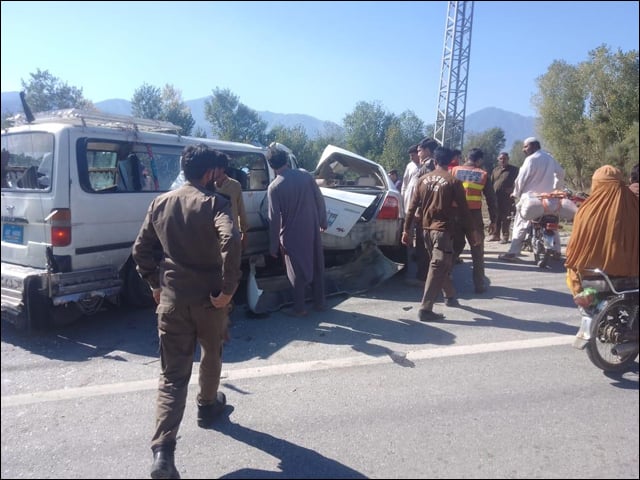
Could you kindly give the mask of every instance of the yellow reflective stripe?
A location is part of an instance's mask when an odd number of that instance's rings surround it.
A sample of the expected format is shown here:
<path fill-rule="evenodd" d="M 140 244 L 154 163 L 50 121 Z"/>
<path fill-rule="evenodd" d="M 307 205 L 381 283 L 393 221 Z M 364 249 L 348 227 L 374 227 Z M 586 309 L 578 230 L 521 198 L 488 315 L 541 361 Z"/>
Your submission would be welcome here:
<path fill-rule="evenodd" d="M 463 182 L 463 185 L 465 189 L 469 189 L 482 190 L 484 187 L 484 185 L 479 184 L 472 182 Z"/>

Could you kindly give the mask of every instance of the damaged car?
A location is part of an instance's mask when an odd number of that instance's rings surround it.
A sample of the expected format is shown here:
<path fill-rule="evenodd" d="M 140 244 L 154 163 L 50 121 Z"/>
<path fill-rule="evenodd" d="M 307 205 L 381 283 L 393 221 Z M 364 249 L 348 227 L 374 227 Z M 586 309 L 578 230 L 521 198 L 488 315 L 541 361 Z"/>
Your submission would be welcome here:
<path fill-rule="evenodd" d="M 398 262 L 404 262 L 405 248 L 400 241 L 404 219 L 404 211 L 401 195 L 392 183 L 382 166 L 364 157 L 334 145 L 328 145 L 324 150 L 313 174 L 325 198 L 327 209 L 329 227 L 323 235 L 323 245 L 329 254 L 352 251 L 365 242 L 372 242 L 389 258 Z"/>

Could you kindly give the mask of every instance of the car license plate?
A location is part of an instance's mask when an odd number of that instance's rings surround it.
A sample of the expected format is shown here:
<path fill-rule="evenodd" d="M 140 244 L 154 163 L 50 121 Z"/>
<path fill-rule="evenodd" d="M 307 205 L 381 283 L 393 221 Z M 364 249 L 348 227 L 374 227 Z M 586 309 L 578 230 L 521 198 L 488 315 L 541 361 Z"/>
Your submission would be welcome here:
<path fill-rule="evenodd" d="M 23 244 L 23 235 L 24 231 L 22 225 L 10 224 L 7 223 L 3 225 L 2 234 L 2 240 L 7 242 L 19 244 Z"/>

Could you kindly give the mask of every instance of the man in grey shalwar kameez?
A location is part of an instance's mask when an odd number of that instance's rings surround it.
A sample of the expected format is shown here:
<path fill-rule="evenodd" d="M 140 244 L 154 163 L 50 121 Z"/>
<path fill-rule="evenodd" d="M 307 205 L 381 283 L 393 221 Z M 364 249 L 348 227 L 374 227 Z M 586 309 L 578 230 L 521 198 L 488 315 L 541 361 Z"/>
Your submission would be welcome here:
<path fill-rule="evenodd" d="M 327 228 L 326 208 L 323 196 L 312 175 L 305 171 L 288 168 L 288 153 L 275 147 L 271 147 L 271 154 L 268 160 L 277 175 L 268 188 L 267 194 L 269 205 L 270 235 L 270 254 L 276 258 L 280 249 L 284 257 L 288 279 L 293 286 L 294 296 L 293 310 L 289 313 L 298 317 L 308 315 L 305 306 L 305 288 L 311 283 L 313 297 L 314 309 L 320 311 L 325 310 L 324 271 L 324 257 L 321 238 L 321 232 Z"/>

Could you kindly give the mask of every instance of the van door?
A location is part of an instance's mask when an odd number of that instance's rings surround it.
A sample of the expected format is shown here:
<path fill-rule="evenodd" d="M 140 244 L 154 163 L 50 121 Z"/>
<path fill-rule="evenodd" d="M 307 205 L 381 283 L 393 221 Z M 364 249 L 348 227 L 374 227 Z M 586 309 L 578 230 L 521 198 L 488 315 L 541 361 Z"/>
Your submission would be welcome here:
<path fill-rule="evenodd" d="M 171 183 L 180 172 L 181 145 L 165 145 L 157 143 L 146 143 L 140 136 L 137 141 L 129 140 L 116 133 L 101 133 L 78 137 L 75 143 L 77 171 L 72 172 L 78 176 L 76 184 L 80 186 L 71 190 L 74 254 L 73 269 L 93 268 L 108 265 L 119 271 L 129 258 L 132 246 L 151 202 L 157 195 L 170 189 Z"/>
<path fill-rule="evenodd" d="M 56 129 L 48 132 L 25 126 L 14 133 L 2 134 L 1 147 L 3 152 L 2 175 L 2 262 L 45 270 L 47 263 L 47 247 L 51 247 L 52 239 L 51 221 L 58 210 L 67 210 L 69 205 L 68 135 L 64 134 L 65 130 Z"/>

